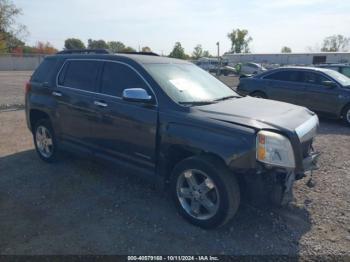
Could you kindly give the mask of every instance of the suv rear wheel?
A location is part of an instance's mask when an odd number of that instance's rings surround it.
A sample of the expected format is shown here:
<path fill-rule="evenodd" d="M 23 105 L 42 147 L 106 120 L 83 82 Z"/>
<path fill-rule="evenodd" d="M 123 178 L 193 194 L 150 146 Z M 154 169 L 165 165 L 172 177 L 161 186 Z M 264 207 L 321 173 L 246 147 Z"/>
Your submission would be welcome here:
<path fill-rule="evenodd" d="M 345 123 L 346 124 L 349 126 L 350 126 L 350 105 L 349 105 L 346 107 L 345 108 L 343 112 L 343 120 Z"/>
<path fill-rule="evenodd" d="M 55 160 L 56 159 L 57 151 L 57 146 L 56 141 L 52 127 L 50 121 L 47 119 L 42 119 L 44 120 L 39 120 L 35 125 L 33 135 L 35 147 L 38 154 L 41 159 L 46 162 L 51 162 Z"/>
<path fill-rule="evenodd" d="M 209 157 L 192 157 L 182 161 L 174 168 L 171 179 L 171 193 L 176 206 L 180 214 L 191 223 L 202 228 L 213 228 L 224 225 L 236 214 L 240 201 L 240 193 L 238 184 L 234 175 L 225 168 L 220 162 L 216 161 Z"/>

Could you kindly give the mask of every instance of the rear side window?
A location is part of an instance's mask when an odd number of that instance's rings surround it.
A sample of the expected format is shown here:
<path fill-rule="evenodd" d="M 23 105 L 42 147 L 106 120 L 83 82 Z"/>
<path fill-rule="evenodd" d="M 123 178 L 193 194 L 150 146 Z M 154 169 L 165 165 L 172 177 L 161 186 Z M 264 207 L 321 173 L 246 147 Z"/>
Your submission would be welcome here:
<path fill-rule="evenodd" d="M 271 74 L 265 77 L 264 78 L 264 79 L 275 80 L 284 81 L 299 82 L 300 80 L 300 73 L 299 71 L 295 71 L 290 70 L 286 71 L 281 71 L 274 73 Z"/>
<path fill-rule="evenodd" d="M 148 89 L 144 81 L 134 70 L 127 66 L 122 64 L 110 62 L 105 62 L 104 69 L 102 74 L 101 89 L 101 93 L 113 96 L 121 97 L 124 89 L 133 88 L 142 88 L 148 91 Z"/>
<path fill-rule="evenodd" d="M 41 83 L 48 82 L 53 73 L 56 66 L 57 60 L 58 59 L 49 58 L 51 59 L 46 58 L 39 66 L 34 73 L 32 77 L 32 81 Z"/>
<path fill-rule="evenodd" d="M 63 86 L 82 90 L 87 91 L 95 91 L 95 87 L 101 63 L 97 61 L 68 61 L 63 68 L 59 77 L 59 85 Z"/>

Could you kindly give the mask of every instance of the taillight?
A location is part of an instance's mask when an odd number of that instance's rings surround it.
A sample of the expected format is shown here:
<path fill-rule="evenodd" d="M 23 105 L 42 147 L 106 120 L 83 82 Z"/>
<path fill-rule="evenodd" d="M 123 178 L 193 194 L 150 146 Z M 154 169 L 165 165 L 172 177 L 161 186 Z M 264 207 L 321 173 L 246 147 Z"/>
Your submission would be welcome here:
<path fill-rule="evenodd" d="M 31 90 L 31 86 L 30 82 L 27 82 L 25 86 L 25 94 L 26 94 Z"/>

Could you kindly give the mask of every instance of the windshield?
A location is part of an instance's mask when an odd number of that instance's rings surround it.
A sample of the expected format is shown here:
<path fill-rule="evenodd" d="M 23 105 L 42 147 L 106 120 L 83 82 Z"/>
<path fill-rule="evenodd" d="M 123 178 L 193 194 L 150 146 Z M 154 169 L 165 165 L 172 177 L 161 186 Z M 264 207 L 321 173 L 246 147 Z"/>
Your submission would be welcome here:
<path fill-rule="evenodd" d="M 328 69 L 324 69 L 326 70 L 324 72 L 330 76 L 335 80 L 341 84 L 343 86 L 350 86 L 350 78 L 336 71 Z"/>
<path fill-rule="evenodd" d="M 205 71 L 192 64 L 146 64 L 145 68 L 171 99 L 180 104 L 208 102 L 208 103 L 227 98 L 238 96 L 240 96 L 230 88 Z"/>

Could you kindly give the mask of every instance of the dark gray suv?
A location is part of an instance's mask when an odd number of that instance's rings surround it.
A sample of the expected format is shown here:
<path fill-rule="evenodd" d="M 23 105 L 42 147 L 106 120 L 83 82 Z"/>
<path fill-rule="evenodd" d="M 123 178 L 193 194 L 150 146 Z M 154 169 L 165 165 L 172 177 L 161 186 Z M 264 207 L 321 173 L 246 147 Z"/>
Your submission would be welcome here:
<path fill-rule="evenodd" d="M 63 51 L 46 58 L 34 73 L 26 87 L 26 114 L 28 127 L 33 133 L 34 144 L 39 157 L 46 162 L 54 162 L 59 151 L 67 150 L 109 161 L 117 166 L 127 168 L 128 173 L 142 174 L 163 186 L 171 195 L 180 214 L 193 224 L 205 228 L 211 228 L 223 225 L 233 218 L 239 207 L 242 188 L 259 201 L 264 198 L 280 205 L 287 204 L 292 198 L 293 183 L 315 170 L 319 154 L 313 150 L 313 142 L 318 126 L 318 117 L 312 112 L 302 107 L 279 102 L 240 96 L 209 73 L 186 61 L 142 54 L 121 54 L 115 55 L 94 50 Z"/>
<path fill-rule="evenodd" d="M 299 105 L 304 106 L 325 116 L 333 118 L 342 118 L 346 124 L 350 125 L 350 79 L 336 71 L 328 69 L 307 67 L 284 67 L 271 70 L 255 76 L 241 79 L 237 91 L 239 94 L 282 101 Z"/>

